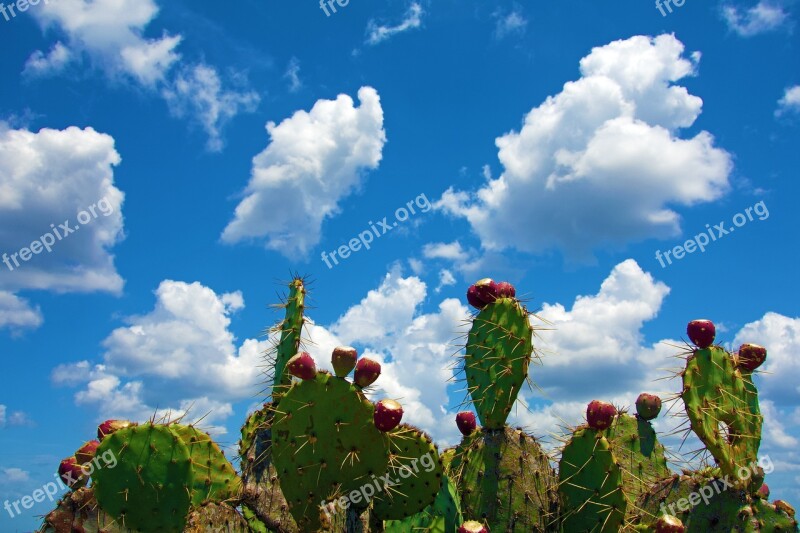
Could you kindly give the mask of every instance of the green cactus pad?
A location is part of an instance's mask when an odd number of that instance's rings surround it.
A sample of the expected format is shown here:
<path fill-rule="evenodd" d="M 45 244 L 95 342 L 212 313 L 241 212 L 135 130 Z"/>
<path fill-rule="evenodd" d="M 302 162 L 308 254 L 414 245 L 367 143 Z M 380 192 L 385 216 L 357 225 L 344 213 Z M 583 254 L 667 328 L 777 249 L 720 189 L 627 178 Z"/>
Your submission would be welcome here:
<path fill-rule="evenodd" d="M 758 405 L 758 395 L 749 375 L 745 378 L 736 367 L 733 356 L 718 345 L 703 349 L 696 349 L 688 359 L 686 368 L 683 374 L 683 386 L 682 397 L 693 430 L 716 459 L 723 473 L 734 479 L 739 468 L 756 464 L 761 437 L 762 416 Z"/>
<path fill-rule="evenodd" d="M 260 458 L 256 455 L 250 455 L 254 450 L 254 444 L 258 438 L 261 431 L 269 428 L 271 421 L 273 410 L 271 403 L 266 403 L 262 408 L 250 414 L 241 429 L 241 438 L 239 442 L 239 453 L 243 467 L 249 463 L 254 463 L 258 462 Z"/>
<path fill-rule="evenodd" d="M 294 383 L 283 398 L 275 414 L 272 427 L 273 458 L 283 491 L 293 516 L 302 530 L 312 531 L 320 527 L 320 502 L 325 499 L 342 497 L 368 483 L 377 482 L 376 477 L 383 475 L 388 468 L 389 437 L 375 428 L 373 421 L 374 407 L 358 389 L 346 380 L 334 377 L 326 372 L 320 372 L 315 379 Z"/>
<path fill-rule="evenodd" d="M 671 472 L 667 465 L 664 446 L 658 442 L 656 434 L 650 423 L 641 418 L 621 412 L 612 425 L 606 432 L 606 437 L 622 469 L 623 479 L 623 489 L 630 502 L 636 501 L 640 494 L 650 489 L 656 482 L 669 476 Z"/>
<path fill-rule="evenodd" d="M 295 278 L 289 285 L 290 292 L 285 305 L 285 318 L 273 328 L 273 332 L 279 334 L 279 340 L 270 356 L 275 359 L 270 361 L 273 372 L 272 394 L 274 403 L 278 403 L 283 393 L 287 390 L 291 383 L 291 376 L 286 370 L 287 362 L 299 351 L 304 321 L 305 297 L 306 292 L 304 282 L 301 278 Z"/>
<path fill-rule="evenodd" d="M 111 452 L 117 460 L 117 466 L 105 465 L 94 472 L 93 479 L 96 499 L 103 510 L 116 518 L 119 523 L 126 527 L 144 532 L 157 531 L 182 531 L 190 507 L 192 480 L 192 462 L 188 448 L 178 436 L 167 427 L 148 423 L 116 431 L 104 439 L 97 451 L 98 456 Z"/>
<path fill-rule="evenodd" d="M 375 495 L 372 500 L 374 505 L 373 510 L 379 520 L 399 520 L 417 514 L 434 502 L 441 486 L 443 473 L 443 467 L 436 447 L 431 441 L 430 437 L 414 427 L 404 424 L 389 433 L 391 443 L 388 474 L 391 484 Z"/>
<path fill-rule="evenodd" d="M 456 533 L 463 519 L 460 509 L 460 497 L 453 481 L 445 475 L 442 479 L 442 485 L 433 504 L 426 507 L 423 511 L 402 520 L 386 520 L 385 525 L 385 533 L 427 532 L 432 533 Z"/>
<path fill-rule="evenodd" d="M 464 438 L 450 464 L 450 474 L 453 478 L 461 495 L 462 511 L 466 518 L 475 517 L 485 519 L 491 531 L 534 532 L 546 531 L 555 518 L 557 507 L 557 482 L 548 457 L 536 439 L 521 431 L 506 427 L 500 430 L 489 430 L 483 428 Z"/>
<path fill-rule="evenodd" d="M 241 481 L 230 463 L 219 448 L 211 439 L 209 435 L 198 430 L 194 427 L 177 424 L 168 426 L 188 447 L 192 463 L 193 476 L 192 491 L 192 505 L 197 506 L 206 501 L 219 502 L 227 500 L 235 496 L 241 488 Z"/>
<path fill-rule="evenodd" d="M 501 298 L 488 305 L 474 318 L 472 327 L 469 333 L 464 360 L 464 369 L 467 380 L 467 385 L 482 426 L 488 429 L 502 429 L 520 390 L 527 377 L 533 349 L 532 341 L 533 331 L 527 310 L 514 298 Z"/>
<path fill-rule="evenodd" d="M 601 533 L 610 533 L 620 531 L 626 514 L 627 502 L 623 488 L 623 478 L 622 471 L 603 432 L 586 427 L 582 427 L 577 429 L 563 450 L 559 466 L 559 489 L 562 505 L 562 526 L 564 532 L 591 531 Z"/>
<path fill-rule="evenodd" d="M 226 504 L 208 502 L 193 509 L 188 518 L 186 527 L 182 533 L 250 533 L 247 521 L 232 507 Z"/>

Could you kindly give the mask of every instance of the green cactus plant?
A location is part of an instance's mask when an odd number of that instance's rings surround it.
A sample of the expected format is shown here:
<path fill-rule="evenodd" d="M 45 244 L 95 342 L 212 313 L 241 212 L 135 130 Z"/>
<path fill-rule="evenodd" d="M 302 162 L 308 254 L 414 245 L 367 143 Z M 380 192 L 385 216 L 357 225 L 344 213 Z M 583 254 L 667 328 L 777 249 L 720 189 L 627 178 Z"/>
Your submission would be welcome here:
<path fill-rule="evenodd" d="M 291 382 L 291 378 L 286 370 L 286 364 L 300 349 L 302 341 L 302 334 L 305 321 L 304 317 L 306 292 L 304 279 L 296 277 L 289 283 L 289 293 L 285 303 L 279 305 L 285 308 L 285 318 L 270 330 L 279 336 L 277 343 L 268 355 L 268 365 L 272 370 L 272 392 L 273 400 L 277 406 L 282 395 L 288 388 Z"/>
<path fill-rule="evenodd" d="M 385 533 L 404 533 L 422 531 L 433 533 L 456 533 L 459 526 L 463 521 L 460 506 L 460 496 L 453 481 L 446 474 L 442 479 L 441 487 L 434 502 L 418 513 L 400 520 L 385 520 Z"/>
<path fill-rule="evenodd" d="M 84 487 L 67 493 L 58 503 L 55 509 L 45 516 L 43 525 L 39 531 L 43 533 L 56 533 L 80 531 L 86 533 L 122 533 L 128 531 L 112 517 L 101 510 L 95 498 L 93 489 Z"/>

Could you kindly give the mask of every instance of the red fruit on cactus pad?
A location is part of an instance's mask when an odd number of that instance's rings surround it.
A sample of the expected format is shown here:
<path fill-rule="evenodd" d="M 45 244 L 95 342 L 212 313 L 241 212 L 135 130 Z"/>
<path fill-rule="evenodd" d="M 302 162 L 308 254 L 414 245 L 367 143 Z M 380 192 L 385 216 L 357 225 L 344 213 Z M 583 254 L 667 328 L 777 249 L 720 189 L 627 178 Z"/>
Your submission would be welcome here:
<path fill-rule="evenodd" d="M 377 362 L 369 358 L 362 358 L 358 360 L 355 369 L 354 380 L 355 384 L 362 388 L 368 387 L 370 385 L 375 382 L 381 373 L 381 365 Z"/>
<path fill-rule="evenodd" d="M 598 430 L 604 430 L 611 426 L 617 413 L 616 409 L 612 404 L 598 400 L 594 400 L 588 404 L 586 416 L 588 424 L 591 428 Z"/>
<path fill-rule="evenodd" d="M 107 420 L 99 425 L 97 433 L 98 439 L 102 441 L 105 437 L 119 430 L 127 428 L 135 425 L 134 423 L 126 420 L 117 420 L 111 419 Z"/>
<path fill-rule="evenodd" d="M 655 529 L 656 533 L 684 533 L 686 529 L 681 520 L 674 516 L 665 514 L 660 517 L 656 523 Z"/>
<path fill-rule="evenodd" d="M 715 326 L 710 320 L 704 319 L 699 319 L 688 322 L 687 329 L 687 333 L 691 341 L 699 348 L 704 349 L 712 345 L 715 338 Z"/>
<path fill-rule="evenodd" d="M 478 290 L 475 285 L 471 285 L 468 289 L 467 294 L 467 299 L 469 304 L 479 310 L 485 308 L 485 303 L 479 298 L 478 294 Z"/>
<path fill-rule="evenodd" d="M 479 299 L 484 302 L 485 305 L 493 302 L 497 299 L 497 284 L 490 278 L 483 278 L 475 283 L 475 285 Z"/>
<path fill-rule="evenodd" d="M 469 411 L 464 411 L 458 413 L 456 417 L 456 423 L 461 433 L 465 436 L 472 434 L 477 428 L 477 424 L 475 414 Z"/>
<path fill-rule="evenodd" d="M 514 298 L 516 294 L 515 287 L 508 282 L 501 282 L 497 284 L 496 288 L 497 298 Z"/>
<path fill-rule="evenodd" d="M 458 529 L 458 533 L 489 533 L 489 531 L 484 525 L 479 522 L 473 521 L 467 521 L 462 524 Z"/>
<path fill-rule="evenodd" d="M 75 458 L 79 465 L 84 465 L 92 461 L 95 457 L 96 451 L 100 444 L 100 442 L 96 440 L 86 442 L 83 446 L 81 446 L 75 454 Z"/>
<path fill-rule="evenodd" d="M 317 374 L 316 366 L 314 361 L 310 354 L 306 352 L 301 352 L 290 358 L 287 363 L 287 367 L 290 374 L 301 379 L 306 380 L 314 379 Z"/>
<path fill-rule="evenodd" d="M 757 492 L 757 495 L 761 498 L 765 500 L 769 498 L 770 494 L 770 490 L 767 484 L 763 483 Z"/>
<path fill-rule="evenodd" d="M 636 404 L 637 413 L 639 417 L 647 421 L 655 419 L 660 413 L 662 406 L 662 401 L 658 396 L 645 393 L 641 393 L 637 399 Z"/>
<path fill-rule="evenodd" d="M 747 343 L 740 346 L 738 354 L 738 366 L 748 371 L 753 371 L 762 365 L 765 361 L 767 357 L 767 348 L 754 344 Z"/>
<path fill-rule="evenodd" d="M 74 456 L 66 459 L 62 460 L 59 466 L 58 473 L 64 484 L 71 488 L 78 488 L 84 480 L 84 475 L 81 466 Z"/>
<path fill-rule="evenodd" d="M 342 378 L 346 377 L 355 367 L 358 357 L 356 349 L 348 346 L 342 346 L 334 348 L 332 356 L 332 365 L 336 376 Z"/>
<path fill-rule="evenodd" d="M 376 427 L 379 431 L 388 432 L 392 430 L 398 426 L 403 416 L 403 407 L 397 402 L 390 399 L 384 399 L 375 404 L 373 420 Z"/>

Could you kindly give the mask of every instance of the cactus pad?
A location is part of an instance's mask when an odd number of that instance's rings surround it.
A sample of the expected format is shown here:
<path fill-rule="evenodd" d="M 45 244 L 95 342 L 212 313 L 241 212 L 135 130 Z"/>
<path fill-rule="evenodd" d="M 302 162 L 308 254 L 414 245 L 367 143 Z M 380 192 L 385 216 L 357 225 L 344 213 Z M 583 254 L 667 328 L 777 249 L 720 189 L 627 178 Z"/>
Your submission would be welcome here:
<path fill-rule="evenodd" d="M 533 349 L 532 341 L 533 331 L 527 310 L 514 298 L 501 298 L 486 306 L 474 319 L 468 338 L 464 360 L 464 370 L 466 375 L 468 389 L 483 427 L 490 429 L 502 429 L 520 390 L 527 377 Z"/>
<path fill-rule="evenodd" d="M 291 383 L 291 377 L 286 370 L 287 362 L 299 351 L 304 321 L 305 297 L 306 292 L 303 279 L 295 277 L 289 285 L 289 295 L 284 305 L 285 309 L 285 318 L 271 330 L 280 337 L 272 352 L 270 364 L 273 374 L 272 393 L 274 403 L 278 402 Z"/>
<path fill-rule="evenodd" d="M 206 501 L 222 502 L 229 499 L 236 495 L 242 486 L 239 478 L 231 465 L 219 448 L 211 439 L 209 435 L 196 429 L 195 427 L 176 424 L 168 426 L 188 447 L 192 464 L 193 477 L 192 490 L 192 505 L 197 506 Z"/>
<path fill-rule="evenodd" d="M 460 509 L 460 497 L 452 480 L 445 475 L 442 479 L 442 485 L 433 504 L 429 505 L 422 511 L 412 516 L 407 517 L 402 520 L 386 520 L 385 525 L 385 533 L 427 532 L 432 533 L 455 533 L 463 520 Z"/>

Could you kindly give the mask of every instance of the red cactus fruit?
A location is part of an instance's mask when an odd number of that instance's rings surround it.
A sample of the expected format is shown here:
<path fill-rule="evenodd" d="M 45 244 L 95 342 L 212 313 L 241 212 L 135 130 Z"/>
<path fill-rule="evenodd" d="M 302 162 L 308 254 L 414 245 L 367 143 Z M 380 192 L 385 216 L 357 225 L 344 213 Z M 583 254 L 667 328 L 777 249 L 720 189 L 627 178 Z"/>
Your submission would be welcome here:
<path fill-rule="evenodd" d="M 665 514 L 665 515 L 660 516 L 655 526 L 656 533 L 684 533 L 686 529 L 681 520 L 674 516 Z"/>
<path fill-rule="evenodd" d="M 477 428 L 477 423 L 475 414 L 469 411 L 464 411 L 458 413 L 456 417 L 456 423 L 461 433 L 465 436 L 472 434 Z"/>
<path fill-rule="evenodd" d="M 511 283 L 503 281 L 497 284 L 496 287 L 497 298 L 515 298 L 516 294 L 515 287 Z"/>
<path fill-rule="evenodd" d="M 497 297 L 497 284 L 490 278 L 483 278 L 475 283 L 475 285 L 479 299 L 486 305 L 495 301 Z"/>
<path fill-rule="evenodd" d="M 355 369 L 354 380 L 355 384 L 362 388 L 365 388 L 369 386 L 377 380 L 381 373 L 381 366 L 378 362 L 368 358 L 362 358 L 358 360 Z"/>
<path fill-rule="evenodd" d="M 398 426 L 403 416 L 403 407 L 397 402 L 390 399 L 385 399 L 376 403 L 373 418 L 375 426 L 379 431 L 388 432 L 392 430 Z"/>
<path fill-rule="evenodd" d="M 745 343 L 740 346 L 737 359 L 737 365 L 741 368 L 751 372 L 761 366 L 765 361 L 767 357 L 767 350 L 763 347 L 755 344 Z"/>
<path fill-rule="evenodd" d="M 78 488 L 82 481 L 84 481 L 84 475 L 81 466 L 74 456 L 62 460 L 59 466 L 58 471 L 59 476 L 64 483 L 66 485 L 71 488 Z"/>
<path fill-rule="evenodd" d="M 604 430 L 611 426 L 617 413 L 616 409 L 612 404 L 598 400 L 594 400 L 588 404 L 586 415 L 588 424 L 592 428 L 598 430 Z"/>
<path fill-rule="evenodd" d="M 662 406 L 662 400 L 656 395 L 641 393 L 637 399 L 636 404 L 637 413 L 639 417 L 647 421 L 655 419 L 660 413 Z"/>
<path fill-rule="evenodd" d="M 483 309 L 485 307 L 485 303 L 479 298 L 478 294 L 478 290 L 475 285 L 471 285 L 468 289 L 467 294 L 467 299 L 469 304 L 479 310 Z"/>
<path fill-rule="evenodd" d="M 306 352 L 301 352 L 290 358 L 287 363 L 287 367 L 290 374 L 301 379 L 306 380 L 314 379 L 317 374 L 316 366 L 314 361 L 310 354 Z"/>
<path fill-rule="evenodd" d="M 712 345 L 715 338 L 715 325 L 710 320 L 704 319 L 699 319 L 697 320 L 693 320 L 687 324 L 687 333 L 691 341 L 698 347 L 702 349 L 707 348 Z"/>
<path fill-rule="evenodd" d="M 756 494 L 761 498 L 765 500 L 769 498 L 770 494 L 770 490 L 767 484 L 765 482 L 758 490 Z"/>
<path fill-rule="evenodd" d="M 97 433 L 98 439 L 102 441 L 105 437 L 111 434 L 116 431 L 130 427 L 136 424 L 126 420 L 117 420 L 111 419 L 107 420 L 99 425 Z"/>
<path fill-rule="evenodd" d="M 458 529 L 458 533 L 489 533 L 489 529 L 479 522 L 475 521 L 467 521 L 462 524 Z"/>
<path fill-rule="evenodd" d="M 95 457 L 96 451 L 100 444 L 99 440 L 93 440 L 87 442 L 79 448 L 74 457 L 79 465 L 84 465 L 92 461 Z"/>
<path fill-rule="evenodd" d="M 358 357 L 356 349 L 349 346 L 342 346 L 334 348 L 332 355 L 332 365 L 336 376 L 342 378 L 346 377 L 355 367 Z"/>

